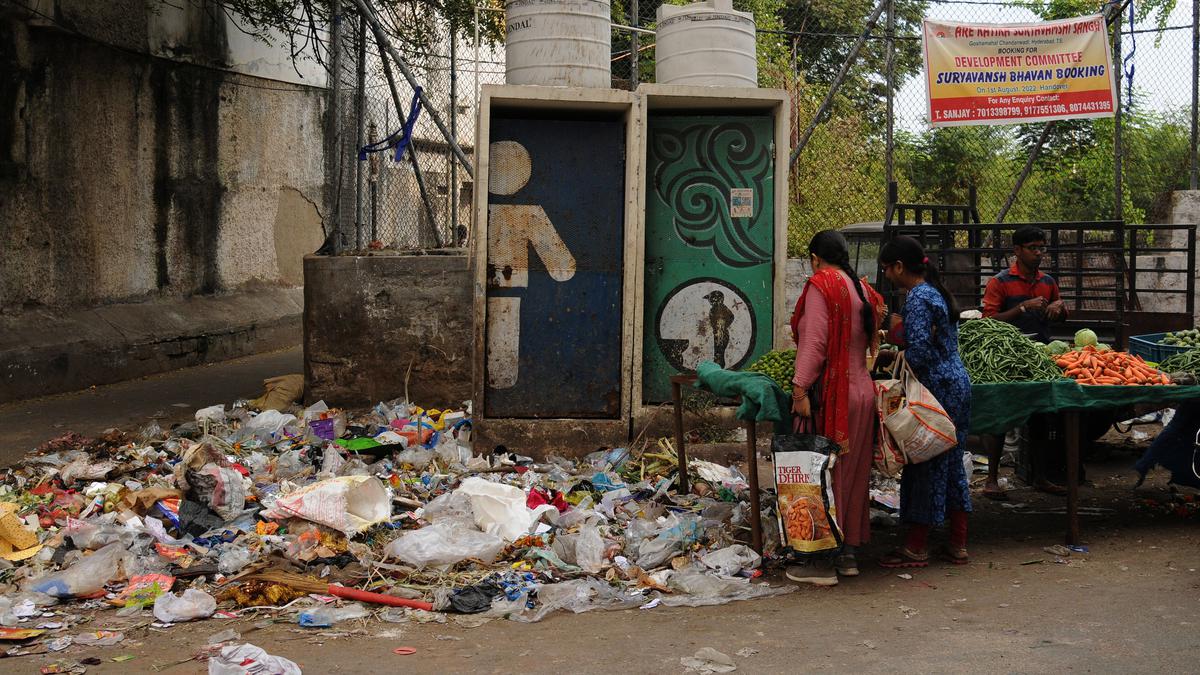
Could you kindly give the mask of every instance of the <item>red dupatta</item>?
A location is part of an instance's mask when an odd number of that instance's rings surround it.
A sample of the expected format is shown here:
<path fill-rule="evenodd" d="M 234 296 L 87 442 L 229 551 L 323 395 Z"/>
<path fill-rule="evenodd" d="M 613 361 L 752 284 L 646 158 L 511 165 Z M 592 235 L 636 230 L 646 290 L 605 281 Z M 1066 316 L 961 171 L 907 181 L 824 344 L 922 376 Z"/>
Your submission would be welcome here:
<path fill-rule="evenodd" d="M 828 331 L 825 366 L 821 378 L 821 400 L 811 402 L 816 411 L 815 415 L 820 433 L 834 441 L 845 454 L 849 449 L 849 367 L 852 315 L 851 290 L 840 271 L 832 269 L 824 269 L 815 273 L 806 284 L 796 306 L 791 322 L 793 340 L 798 343 L 799 322 L 803 314 L 805 297 L 814 287 L 820 292 L 828 308 Z M 864 280 L 860 280 L 867 301 L 875 308 L 877 318 L 884 299 Z M 878 345 L 878 334 L 876 330 L 869 342 L 873 353 Z"/>

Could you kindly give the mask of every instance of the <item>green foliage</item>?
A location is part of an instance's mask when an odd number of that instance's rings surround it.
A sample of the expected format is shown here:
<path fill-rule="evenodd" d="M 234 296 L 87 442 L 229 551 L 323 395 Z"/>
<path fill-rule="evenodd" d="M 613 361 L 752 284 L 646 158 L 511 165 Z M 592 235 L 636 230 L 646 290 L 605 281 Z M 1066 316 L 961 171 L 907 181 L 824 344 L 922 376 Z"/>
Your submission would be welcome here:
<path fill-rule="evenodd" d="M 779 15 L 786 30 L 807 33 L 795 39 L 798 69 L 806 81 L 825 90 L 834 81 L 855 39 L 843 35 L 856 35 L 862 32 L 878 0 L 782 0 Z M 865 115 L 864 119 L 877 129 L 886 122 L 884 104 L 886 93 L 886 40 L 869 40 L 849 72 L 841 94 L 842 102 Z M 898 37 L 920 36 L 921 21 L 929 5 L 925 0 L 896 0 L 895 30 Z M 914 40 L 897 40 L 894 70 L 897 89 L 910 76 L 920 72 L 922 65 L 920 41 Z M 873 34 L 884 35 L 886 30 L 886 12 L 880 18 Z"/>

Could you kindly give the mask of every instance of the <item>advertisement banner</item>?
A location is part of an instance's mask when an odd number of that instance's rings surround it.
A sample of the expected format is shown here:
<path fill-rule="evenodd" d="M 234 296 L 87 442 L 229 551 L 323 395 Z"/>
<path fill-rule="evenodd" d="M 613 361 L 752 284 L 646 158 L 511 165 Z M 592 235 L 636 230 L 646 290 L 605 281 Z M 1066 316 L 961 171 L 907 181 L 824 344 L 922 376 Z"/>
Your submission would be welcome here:
<path fill-rule="evenodd" d="M 1113 116 L 1115 108 L 1111 54 L 1104 17 L 1098 15 L 1056 21 L 1021 24 L 974 24 L 927 20 L 923 21 L 923 49 L 929 117 L 932 126 L 991 125 Z"/>

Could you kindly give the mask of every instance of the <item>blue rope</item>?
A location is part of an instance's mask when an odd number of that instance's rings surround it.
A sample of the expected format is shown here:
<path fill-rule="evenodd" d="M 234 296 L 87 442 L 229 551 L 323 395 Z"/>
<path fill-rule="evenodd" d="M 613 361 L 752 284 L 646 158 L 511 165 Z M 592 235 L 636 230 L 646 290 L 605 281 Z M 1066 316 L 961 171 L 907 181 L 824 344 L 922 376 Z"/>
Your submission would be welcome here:
<path fill-rule="evenodd" d="M 369 153 L 379 152 L 395 148 L 394 161 L 398 162 L 402 160 L 405 150 L 409 147 L 413 129 L 422 109 L 420 97 L 423 88 L 417 87 L 414 92 L 410 106 L 410 110 L 407 120 L 403 121 L 401 128 L 381 141 L 366 145 L 360 148 L 358 157 L 359 161 L 365 161 Z"/>

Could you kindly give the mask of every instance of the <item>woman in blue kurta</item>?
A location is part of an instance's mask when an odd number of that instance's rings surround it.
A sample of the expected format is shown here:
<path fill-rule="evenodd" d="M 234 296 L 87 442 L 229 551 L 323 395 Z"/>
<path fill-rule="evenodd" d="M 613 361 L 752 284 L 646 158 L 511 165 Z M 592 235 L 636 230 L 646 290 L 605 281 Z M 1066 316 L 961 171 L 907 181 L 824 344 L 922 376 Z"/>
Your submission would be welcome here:
<path fill-rule="evenodd" d="M 879 256 L 888 281 L 907 292 L 900 322 L 892 329 L 891 341 L 905 346 L 905 359 L 921 383 L 925 385 L 952 418 L 956 428 L 958 444 L 945 453 L 925 462 L 905 466 L 901 479 L 900 518 L 909 528 L 904 546 L 884 557 L 880 563 L 885 567 L 922 567 L 928 564 L 928 535 L 932 526 L 949 521 L 949 541 L 943 553 L 952 563 L 965 564 L 969 560 L 966 547 L 967 513 L 971 511 L 968 480 L 963 461 L 970 416 L 971 392 L 970 381 L 958 353 L 957 311 L 952 297 L 940 283 L 937 271 L 916 239 L 901 235 L 886 244 Z"/>

